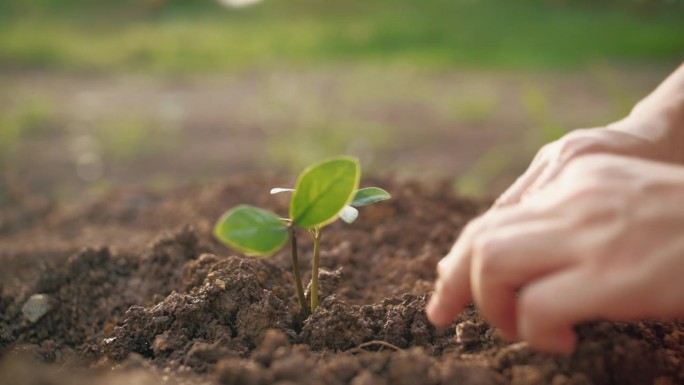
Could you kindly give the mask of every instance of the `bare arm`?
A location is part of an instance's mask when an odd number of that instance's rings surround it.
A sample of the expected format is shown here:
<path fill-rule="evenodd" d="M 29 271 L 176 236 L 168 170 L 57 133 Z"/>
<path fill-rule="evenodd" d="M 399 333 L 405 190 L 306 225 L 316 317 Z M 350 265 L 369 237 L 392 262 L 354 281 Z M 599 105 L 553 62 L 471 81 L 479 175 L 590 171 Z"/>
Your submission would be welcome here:
<path fill-rule="evenodd" d="M 657 160 L 661 160 L 684 164 L 684 62 L 649 95 L 637 104 L 627 118 L 608 126 L 609 129 L 624 132 L 644 139 L 654 144 L 658 149 Z"/>
<path fill-rule="evenodd" d="M 519 203 L 525 196 L 543 188 L 557 177 L 567 164 L 580 157 L 593 154 L 610 154 L 677 164 L 684 164 L 684 63 L 657 87 L 654 91 L 635 106 L 629 116 L 605 127 L 575 130 L 556 141 L 542 147 L 527 170 L 497 201 L 496 208 Z"/>

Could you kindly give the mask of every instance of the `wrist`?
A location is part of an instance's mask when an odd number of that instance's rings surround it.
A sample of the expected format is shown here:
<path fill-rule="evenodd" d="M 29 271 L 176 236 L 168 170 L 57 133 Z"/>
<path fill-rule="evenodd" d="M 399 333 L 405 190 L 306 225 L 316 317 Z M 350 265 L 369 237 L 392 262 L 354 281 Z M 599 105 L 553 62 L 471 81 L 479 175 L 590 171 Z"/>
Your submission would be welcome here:
<path fill-rule="evenodd" d="M 682 121 L 677 119 L 671 119 L 664 114 L 660 114 L 650 117 L 642 115 L 633 115 L 633 114 L 617 122 L 608 125 L 606 129 L 619 131 L 643 140 L 645 144 L 643 156 L 652 160 L 667 162 L 672 163 L 684 164 L 684 126 Z"/>
<path fill-rule="evenodd" d="M 671 75 L 653 92 L 637 104 L 626 118 L 608 126 L 608 128 L 628 133 L 653 144 L 658 153 L 660 160 L 684 163 L 684 114 L 684 64 Z"/>

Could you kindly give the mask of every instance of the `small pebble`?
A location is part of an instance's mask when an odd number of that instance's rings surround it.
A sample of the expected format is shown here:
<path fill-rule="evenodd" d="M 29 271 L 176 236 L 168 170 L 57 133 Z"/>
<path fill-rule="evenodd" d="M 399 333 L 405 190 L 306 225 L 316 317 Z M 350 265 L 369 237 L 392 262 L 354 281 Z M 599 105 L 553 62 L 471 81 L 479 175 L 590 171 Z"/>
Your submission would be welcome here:
<path fill-rule="evenodd" d="M 52 308 L 51 300 L 49 296 L 45 294 L 33 294 L 28 300 L 22 307 L 22 314 L 29 322 L 34 323 L 36 322 L 49 312 Z"/>
<path fill-rule="evenodd" d="M 464 321 L 455 326 L 455 330 L 456 338 L 456 342 L 467 345 L 475 343 L 480 341 L 480 338 L 478 325 L 470 321 Z"/>

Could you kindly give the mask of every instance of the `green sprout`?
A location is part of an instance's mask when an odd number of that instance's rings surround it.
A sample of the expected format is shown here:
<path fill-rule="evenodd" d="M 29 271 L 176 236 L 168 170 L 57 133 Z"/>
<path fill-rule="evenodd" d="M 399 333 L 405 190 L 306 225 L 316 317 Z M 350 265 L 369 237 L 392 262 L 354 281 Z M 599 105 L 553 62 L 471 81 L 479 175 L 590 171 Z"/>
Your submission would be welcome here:
<path fill-rule="evenodd" d="M 278 188 L 271 189 L 271 194 L 286 192 L 292 193 L 289 209 L 289 218 L 282 218 L 272 212 L 248 205 L 239 205 L 227 211 L 217 222 L 214 229 L 214 235 L 222 242 L 232 248 L 249 255 L 263 257 L 269 256 L 281 249 L 289 239 L 291 247 L 291 257 L 297 292 L 302 311 L 307 315 L 315 311 L 318 304 L 318 279 L 320 243 L 324 227 L 339 218 L 348 223 L 352 223 L 358 216 L 358 207 L 389 199 L 391 195 L 381 188 L 373 187 L 358 189 L 360 177 L 360 165 L 358 159 L 351 157 L 339 157 L 322 161 L 306 168 L 299 176 L 294 189 Z M 296 228 L 303 228 L 313 237 L 313 247 L 310 307 L 307 306 L 299 270 Z"/>

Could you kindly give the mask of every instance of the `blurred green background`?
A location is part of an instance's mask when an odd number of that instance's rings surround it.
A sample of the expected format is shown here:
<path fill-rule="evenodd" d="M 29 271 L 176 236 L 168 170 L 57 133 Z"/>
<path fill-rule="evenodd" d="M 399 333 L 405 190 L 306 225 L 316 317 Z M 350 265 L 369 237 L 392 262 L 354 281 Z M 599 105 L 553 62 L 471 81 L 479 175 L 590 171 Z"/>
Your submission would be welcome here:
<path fill-rule="evenodd" d="M 419 179 L 450 178 L 463 194 L 496 194 L 523 170 L 538 147 L 571 129 L 605 124 L 618 119 L 684 59 L 684 1 L 672 0 L 545 0 L 423 0 L 329 1 L 297 0 L 125 0 L 113 2 L 86 0 L 1 0 L 0 5 L 0 189 L 16 186 L 66 200 L 107 191 L 114 186 L 134 184 L 163 189 L 182 183 L 205 183 L 235 172 L 296 171 L 311 160 L 342 153 L 358 155 L 369 173 Z"/>

